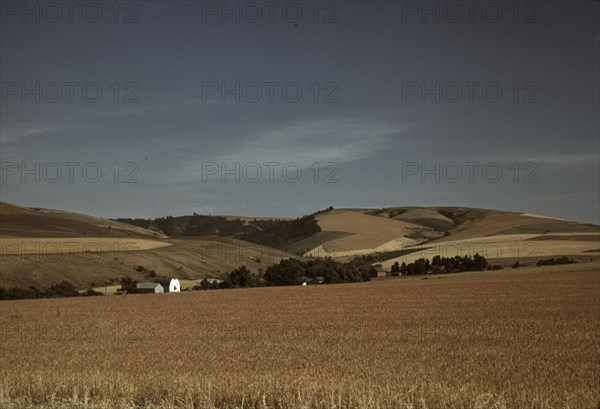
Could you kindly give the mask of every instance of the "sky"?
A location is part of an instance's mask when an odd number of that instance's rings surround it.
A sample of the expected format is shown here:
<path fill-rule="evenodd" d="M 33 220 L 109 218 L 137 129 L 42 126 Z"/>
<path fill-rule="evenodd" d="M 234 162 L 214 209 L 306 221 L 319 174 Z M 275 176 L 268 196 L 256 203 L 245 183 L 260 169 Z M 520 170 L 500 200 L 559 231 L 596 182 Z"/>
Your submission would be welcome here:
<path fill-rule="evenodd" d="M 107 217 L 154 217 L 190 214 L 296 217 L 329 207 L 462 206 L 532 213 L 600 224 L 599 22 L 600 1 L 477 2 L 399 1 L 136 1 L 115 3 L 108 1 L 54 2 L 1 0 L 0 5 L 0 61 L 1 91 L 0 120 L 0 200 L 25 206 L 63 209 Z"/>

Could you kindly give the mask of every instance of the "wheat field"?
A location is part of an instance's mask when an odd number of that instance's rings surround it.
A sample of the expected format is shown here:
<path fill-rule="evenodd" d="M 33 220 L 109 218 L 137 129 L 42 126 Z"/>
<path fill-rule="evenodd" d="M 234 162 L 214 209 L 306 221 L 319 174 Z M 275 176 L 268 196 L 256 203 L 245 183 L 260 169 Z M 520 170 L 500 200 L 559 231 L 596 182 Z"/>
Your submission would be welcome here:
<path fill-rule="evenodd" d="M 0 402 L 2 408 L 317 408 L 431 408 L 516 408 L 521 409 L 598 408 L 600 395 L 600 271 L 542 272 L 509 274 L 488 273 L 386 280 L 357 284 L 224 290 L 174 294 L 116 296 L 0 302 L 1 341 Z"/>

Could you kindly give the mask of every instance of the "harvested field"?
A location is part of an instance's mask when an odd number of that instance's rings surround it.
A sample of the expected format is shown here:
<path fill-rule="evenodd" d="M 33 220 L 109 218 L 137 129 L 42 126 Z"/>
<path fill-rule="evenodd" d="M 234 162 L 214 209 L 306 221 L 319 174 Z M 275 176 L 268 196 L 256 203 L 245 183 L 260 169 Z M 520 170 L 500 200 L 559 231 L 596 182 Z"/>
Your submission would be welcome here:
<path fill-rule="evenodd" d="M 411 208 L 398 215 L 391 217 L 394 219 L 408 221 L 417 224 L 433 228 L 434 229 L 442 231 L 447 231 L 451 230 L 455 223 L 450 219 L 444 216 L 434 209 L 428 208 Z M 380 216 L 386 215 L 386 212 L 382 212 L 377 215 Z"/>
<path fill-rule="evenodd" d="M 569 222 L 556 219 L 544 218 L 515 213 L 486 212 L 477 217 L 473 216 L 456 228 L 451 231 L 449 235 L 438 240 L 438 242 L 471 239 L 475 238 L 495 235 L 516 234 L 571 233 L 584 233 L 593 232 L 598 233 L 600 230 L 598 226 L 573 222 Z M 473 212 L 475 216 L 477 212 Z"/>
<path fill-rule="evenodd" d="M 22 238 L 0 237 L 0 255 L 49 254 L 113 252 L 120 249 L 129 248 L 139 251 L 154 249 L 170 246 L 173 244 L 163 240 L 154 240 L 135 238 L 101 237 L 95 237 L 83 238 L 79 237 L 47 238 Z"/>
<path fill-rule="evenodd" d="M 316 217 L 323 232 L 336 232 L 340 237 L 326 242 L 306 252 L 306 256 L 310 254 L 329 255 L 331 252 L 334 257 L 354 256 L 373 253 L 377 251 L 386 251 L 402 249 L 410 245 L 417 244 L 425 240 L 416 240 L 406 237 L 417 231 L 432 230 L 409 222 L 374 216 L 352 211 L 334 211 Z M 379 246 L 383 246 L 382 250 L 378 250 Z"/>
<path fill-rule="evenodd" d="M 599 270 L 571 272 L 556 268 L 529 273 L 473 273 L 449 275 L 436 279 L 405 278 L 358 284 L 269 288 L 173 294 L 0 302 L 1 329 L 0 401 L 2 408 L 35 407 L 252 408 L 522 408 L 597 408 L 600 398 L 600 276 Z"/>
<path fill-rule="evenodd" d="M 490 260 L 501 260 L 513 262 L 526 259 L 531 260 L 561 256 L 582 257 L 600 248 L 599 236 L 595 233 L 574 235 L 570 234 L 561 235 L 557 234 L 549 235 L 527 234 L 507 234 L 450 241 L 436 241 L 417 246 L 405 247 L 406 252 L 398 257 L 389 259 L 382 263 L 384 267 L 389 268 L 395 262 L 411 263 L 420 258 L 432 258 L 437 255 L 444 257 L 450 257 L 479 254 Z"/>
<path fill-rule="evenodd" d="M 129 277 L 139 281 L 147 281 L 145 274 L 134 270 L 140 265 L 148 269 L 154 270 L 158 275 L 175 276 L 181 279 L 201 279 L 205 277 L 221 277 L 223 273 L 243 265 L 255 272 L 288 257 L 286 253 L 266 247 L 230 238 L 200 237 L 187 237 L 187 238 L 153 241 L 138 239 L 112 238 L 56 239 L 0 239 L 6 254 L 0 253 L 2 273 L 0 277 L 0 286 L 8 287 L 12 286 L 27 287 L 31 285 L 47 286 L 65 280 L 84 288 L 101 286 L 108 280 Z"/>

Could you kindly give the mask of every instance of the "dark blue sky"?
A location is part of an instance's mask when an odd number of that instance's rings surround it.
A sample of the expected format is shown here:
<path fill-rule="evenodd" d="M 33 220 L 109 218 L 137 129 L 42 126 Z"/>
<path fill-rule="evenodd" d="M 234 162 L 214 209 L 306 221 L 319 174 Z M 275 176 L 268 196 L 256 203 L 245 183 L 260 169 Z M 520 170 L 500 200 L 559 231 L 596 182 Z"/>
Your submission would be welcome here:
<path fill-rule="evenodd" d="M 599 1 L 518 2 L 479 2 L 471 9 L 468 2 L 326 1 L 268 2 L 145 1 L 123 3 L 116 14 L 111 2 L 79 2 L 72 10 L 53 2 L 2 2 L 0 35 L 2 200 L 29 206 L 59 208 L 111 217 L 152 217 L 170 214 L 204 213 L 294 217 L 327 207 L 375 207 L 409 205 L 456 205 L 528 212 L 600 223 L 599 60 Z"/>

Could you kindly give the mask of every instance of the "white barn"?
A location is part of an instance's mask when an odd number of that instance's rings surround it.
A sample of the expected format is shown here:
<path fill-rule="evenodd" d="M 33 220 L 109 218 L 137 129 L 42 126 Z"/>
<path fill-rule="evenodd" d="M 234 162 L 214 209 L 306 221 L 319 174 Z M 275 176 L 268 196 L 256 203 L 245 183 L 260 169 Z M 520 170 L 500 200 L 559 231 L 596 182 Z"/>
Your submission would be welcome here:
<path fill-rule="evenodd" d="M 182 291 L 181 290 L 181 288 L 179 280 L 176 278 L 172 278 L 169 285 L 169 293 L 178 292 Z"/>

